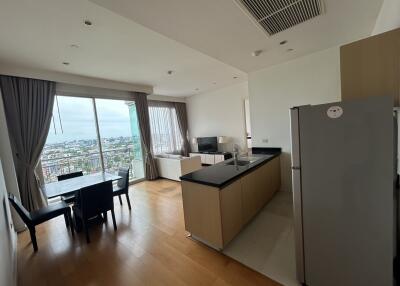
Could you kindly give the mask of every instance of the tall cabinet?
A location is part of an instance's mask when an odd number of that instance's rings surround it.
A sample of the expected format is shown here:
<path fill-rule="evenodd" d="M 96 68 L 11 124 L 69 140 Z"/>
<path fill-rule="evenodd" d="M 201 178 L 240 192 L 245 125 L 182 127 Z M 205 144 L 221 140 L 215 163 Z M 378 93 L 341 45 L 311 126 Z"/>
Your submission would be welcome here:
<path fill-rule="evenodd" d="M 342 46 L 340 50 L 341 76 L 341 89 L 342 99 L 351 99 L 370 96 L 382 96 L 387 95 L 393 97 L 395 106 L 399 106 L 400 98 L 400 28 L 385 33 L 374 36 Z"/>

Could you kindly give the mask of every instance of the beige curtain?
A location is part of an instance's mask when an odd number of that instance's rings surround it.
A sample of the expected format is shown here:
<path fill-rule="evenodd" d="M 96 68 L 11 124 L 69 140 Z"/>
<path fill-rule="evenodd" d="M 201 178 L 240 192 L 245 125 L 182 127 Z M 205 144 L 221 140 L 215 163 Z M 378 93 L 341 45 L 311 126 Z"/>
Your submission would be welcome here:
<path fill-rule="evenodd" d="M 182 154 L 182 150 L 183 142 L 181 135 L 179 124 L 174 103 L 170 102 L 160 101 L 151 101 L 151 99 L 148 103 L 149 107 L 149 112 L 150 126 L 152 141 L 152 150 L 155 155 L 164 153 L 177 154 Z"/>
<path fill-rule="evenodd" d="M 185 156 L 189 156 L 190 150 L 190 144 L 188 138 L 189 134 L 188 133 L 188 122 L 187 117 L 186 104 L 181 102 L 175 102 L 174 105 L 176 111 L 177 119 L 182 139 L 182 154 Z"/>
<path fill-rule="evenodd" d="M 14 161 L 20 193 L 21 201 L 25 208 L 31 211 L 38 209 L 46 205 L 46 199 L 39 186 L 37 178 L 35 174 L 35 170 L 48 134 L 49 128 L 51 122 L 53 106 L 55 95 L 55 83 L 53 82 L 33 79 L 7 76 L 0 75 L 0 88 L 1 88 L 10 140 L 13 152 Z"/>
<path fill-rule="evenodd" d="M 143 151 L 145 164 L 145 178 L 148 180 L 156 180 L 159 176 L 155 161 L 153 156 L 152 149 L 151 135 L 148 104 L 147 97 L 146 93 L 134 92 L 136 109 L 141 137 Z"/>

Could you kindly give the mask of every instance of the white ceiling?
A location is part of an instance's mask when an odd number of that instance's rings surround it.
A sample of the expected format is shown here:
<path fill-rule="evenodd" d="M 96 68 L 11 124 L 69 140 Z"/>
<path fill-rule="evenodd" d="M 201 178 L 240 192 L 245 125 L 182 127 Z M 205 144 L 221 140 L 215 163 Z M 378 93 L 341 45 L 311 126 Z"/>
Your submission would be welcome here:
<path fill-rule="evenodd" d="M 235 0 L 111 0 L 90 0 L 168 37 L 178 41 L 246 72 L 254 71 L 301 56 L 369 36 L 372 31 L 382 4 L 383 0 L 324 0 L 326 13 L 316 18 L 270 37 L 257 27 Z M 266 51 L 258 57 L 252 57 L 250 53 L 260 49 Z M 281 47 L 278 43 L 286 39 L 289 43 Z M 290 48 L 294 48 L 294 52 L 286 52 Z"/>
<path fill-rule="evenodd" d="M 154 86 L 154 94 L 177 96 L 186 96 L 229 85 L 247 78 L 245 73 L 235 68 L 148 29 L 124 17 L 118 15 L 91 2 L 82 0 L 0 0 L 0 63 L 74 74 L 136 84 Z M 94 26 L 88 27 L 83 24 L 85 18 L 92 20 Z M 76 44 L 80 48 L 71 48 L 70 44 Z M 167 74 L 168 69 L 175 72 L 171 75 Z M 62 65 L 64 61 L 71 63 L 67 66 Z M 239 79 L 232 79 L 235 75 Z"/>
<path fill-rule="evenodd" d="M 234 0 L 40 0 L 0 0 L 0 63 L 12 64 L 45 70 L 61 72 L 137 84 L 154 86 L 154 93 L 163 95 L 180 96 L 188 96 L 229 85 L 247 78 L 247 73 L 330 47 L 349 42 L 370 35 L 383 0 L 325 0 L 326 14 L 271 37 L 269 37 L 254 24 Z M 252 57 L 251 52 L 260 49 L 266 51 L 258 57 Z M 95 25 L 88 27 L 83 24 L 84 19 L 91 19 Z M 283 46 L 278 45 L 283 39 L 289 42 Z M 70 44 L 76 44 L 80 48 L 71 48 Z M 173 75 L 167 75 L 168 70 L 174 70 Z M 70 62 L 70 66 L 63 66 L 64 61 Z M 294 48 L 294 52 L 287 52 L 287 48 Z"/>

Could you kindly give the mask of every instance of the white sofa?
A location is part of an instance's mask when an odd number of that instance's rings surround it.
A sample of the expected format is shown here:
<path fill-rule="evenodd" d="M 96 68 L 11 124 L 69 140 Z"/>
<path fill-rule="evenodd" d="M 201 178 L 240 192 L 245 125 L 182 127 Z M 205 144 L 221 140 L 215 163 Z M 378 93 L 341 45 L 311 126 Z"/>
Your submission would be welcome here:
<path fill-rule="evenodd" d="M 160 177 L 169 179 L 177 181 L 180 181 L 180 176 L 184 175 L 202 168 L 200 156 L 190 157 L 186 157 L 178 155 L 163 154 L 161 155 L 157 155 L 155 158 L 158 170 Z"/>

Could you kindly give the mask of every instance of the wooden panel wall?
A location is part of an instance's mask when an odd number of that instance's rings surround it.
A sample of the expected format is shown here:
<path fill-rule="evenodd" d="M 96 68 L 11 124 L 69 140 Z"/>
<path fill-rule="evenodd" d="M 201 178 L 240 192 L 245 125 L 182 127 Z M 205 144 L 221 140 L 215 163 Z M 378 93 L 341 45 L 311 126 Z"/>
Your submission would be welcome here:
<path fill-rule="evenodd" d="M 371 96 L 389 96 L 393 97 L 394 105 L 399 106 L 400 88 L 400 29 L 396 29 L 391 31 L 342 46 L 340 50 L 341 72 L 341 91 L 343 100 Z"/>

